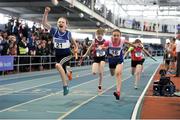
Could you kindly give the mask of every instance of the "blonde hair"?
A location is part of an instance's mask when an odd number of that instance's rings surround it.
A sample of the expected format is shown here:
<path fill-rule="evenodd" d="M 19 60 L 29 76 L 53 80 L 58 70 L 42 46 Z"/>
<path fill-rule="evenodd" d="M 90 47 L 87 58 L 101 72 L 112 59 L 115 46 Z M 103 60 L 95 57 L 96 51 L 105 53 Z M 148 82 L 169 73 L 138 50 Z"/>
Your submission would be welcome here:
<path fill-rule="evenodd" d="M 96 34 L 100 35 L 99 34 L 105 35 L 103 34 L 105 34 L 105 30 L 103 28 L 99 28 L 98 30 L 97 28 Z"/>

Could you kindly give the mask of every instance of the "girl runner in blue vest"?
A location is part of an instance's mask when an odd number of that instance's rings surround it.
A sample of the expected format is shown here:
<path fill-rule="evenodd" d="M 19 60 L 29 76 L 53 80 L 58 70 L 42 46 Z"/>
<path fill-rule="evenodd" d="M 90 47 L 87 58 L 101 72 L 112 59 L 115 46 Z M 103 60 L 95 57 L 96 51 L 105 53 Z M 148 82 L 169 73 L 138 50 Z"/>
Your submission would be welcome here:
<path fill-rule="evenodd" d="M 75 39 L 72 38 L 71 32 L 67 30 L 67 28 L 68 22 L 66 18 L 62 17 L 59 18 L 57 22 L 57 27 L 52 27 L 48 22 L 47 18 L 49 13 L 51 9 L 48 7 L 46 7 L 44 13 L 42 21 L 43 27 L 49 30 L 50 30 L 50 34 L 53 36 L 53 40 L 55 51 L 56 62 L 55 66 L 56 68 L 59 72 L 62 79 L 63 85 L 63 94 L 66 95 L 69 93 L 67 78 L 66 74 L 68 73 L 66 69 L 66 67 L 71 58 L 72 58 L 70 46 L 72 42 L 75 46 L 76 50 L 78 50 L 78 48 Z"/>

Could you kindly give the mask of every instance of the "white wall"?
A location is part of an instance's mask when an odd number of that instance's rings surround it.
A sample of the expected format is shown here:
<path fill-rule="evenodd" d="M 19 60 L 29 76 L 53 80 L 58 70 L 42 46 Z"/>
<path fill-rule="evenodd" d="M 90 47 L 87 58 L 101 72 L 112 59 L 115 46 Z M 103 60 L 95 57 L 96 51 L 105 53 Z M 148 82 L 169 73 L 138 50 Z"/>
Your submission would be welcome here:
<path fill-rule="evenodd" d="M 140 39 L 142 43 L 148 43 L 161 44 L 161 43 L 160 39 L 154 38 L 129 38 L 130 43 L 131 42 L 133 42 L 137 39 Z"/>

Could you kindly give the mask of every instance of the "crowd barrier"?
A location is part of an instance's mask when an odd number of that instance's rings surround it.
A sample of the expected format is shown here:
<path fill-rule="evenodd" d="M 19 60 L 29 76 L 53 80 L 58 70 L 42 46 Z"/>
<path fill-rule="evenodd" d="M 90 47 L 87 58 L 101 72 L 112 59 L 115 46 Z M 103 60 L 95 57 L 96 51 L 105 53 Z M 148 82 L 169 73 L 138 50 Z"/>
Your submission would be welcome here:
<path fill-rule="evenodd" d="M 7 72 L 11 72 L 13 71 L 15 73 L 23 72 L 27 72 L 43 70 L 47 70 L 54 69 L 55 67 L 55 56 L 32 56 L 26 55 L 28 56 L 1 56 L 0 59 L 0 70 L 1 74 L 3 74 Z M 76 61 L 75 58 L 72 58 L 70 62 L 69 61 L 69 66 L 74 67 L 79 66 L 79 57 Z M 88 65 L 92 64 L 92 60 L 88 59 L 85 59 L 81 65 Z"/>
<path fill-rule="evenodd" d="M 7 72 L 11 72 L 13 71 L 14 73 L 25 72 L 37 71 L 46 70 L 55 69 L 55 56 L 47 55 L 49 56 L 32 56 L 26 55 L 28 56 L 1 56 L 0 59 L 0 71 L 1 75 Z M 69 63 L 69 66 L 74 67 L 79 66 L 79 62 L 80 58 L 79 57 L 76 61 L 74 57 L 73 57 Z M 149 53 L 153 56 L 163 56 L 164 54 L 165 53 L 161 50 L 156 50 Z M 81 65 L 91 65 L 93 61 L 92 59 L 88 58 L 86 58 Z"/>

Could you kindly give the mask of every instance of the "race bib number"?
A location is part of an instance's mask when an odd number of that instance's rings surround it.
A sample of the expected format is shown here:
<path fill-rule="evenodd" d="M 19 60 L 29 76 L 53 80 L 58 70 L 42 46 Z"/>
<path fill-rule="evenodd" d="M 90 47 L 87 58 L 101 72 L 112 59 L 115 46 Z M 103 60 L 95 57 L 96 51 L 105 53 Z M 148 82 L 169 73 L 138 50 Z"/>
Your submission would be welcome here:
<path fill-rule="evenodd" d="M 122 49 L 109 49 L 109 54 L 113 56 L 120 56 L 121 50 Z"/>
<path fill-rule="evenodd" d="M 99 57 L 105 56 L 105 51 L 103 50 L 98 50 L 97 48 L 96 52 L 96 56 Z"/>
<path fill-rule="evenodd" d="M 143 57 L 142 52 L 135 52 L 135 56 L 138 57 L 142 57 L 142 55 Z"/>
<path fill-rule="evenodd" d="M 62 40 L 64 41 L 60 40 L 56 40 L 56 38 L 54 42 L 54 47 L 58 49 L 63 49 L 71 47 L 70 46 L 70 44 L 68 40 Z"/>

